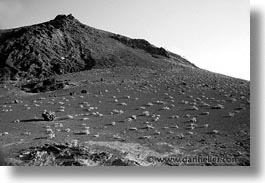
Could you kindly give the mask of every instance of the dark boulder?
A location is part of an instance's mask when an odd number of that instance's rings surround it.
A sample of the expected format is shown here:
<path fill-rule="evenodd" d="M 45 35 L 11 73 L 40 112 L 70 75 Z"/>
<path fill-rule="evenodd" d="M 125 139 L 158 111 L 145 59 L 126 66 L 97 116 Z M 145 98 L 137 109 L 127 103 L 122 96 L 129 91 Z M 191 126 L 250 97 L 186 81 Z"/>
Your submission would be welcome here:
<path fill-rule="evenodd" d="M 46 110 L 42 113 L 42 117 L 43 117 L 45 121 L 54 121 L 56 117 L 55 112 L 50 111 L 46 111 Z"/>

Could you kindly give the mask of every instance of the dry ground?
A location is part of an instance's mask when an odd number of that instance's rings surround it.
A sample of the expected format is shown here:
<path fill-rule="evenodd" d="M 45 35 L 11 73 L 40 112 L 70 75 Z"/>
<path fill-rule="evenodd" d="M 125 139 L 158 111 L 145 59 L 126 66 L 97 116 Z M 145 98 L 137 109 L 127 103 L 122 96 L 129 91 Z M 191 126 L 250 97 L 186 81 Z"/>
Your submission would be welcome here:
<path fill-rule="evenodd" d="M 182 66 L 168 70 L 155 70 L 132 67 L 127 67 L 111 69 L 100 69 L 58 76 L 57 80 L 68 80 L 69 84 L 65 89 L 56 91 L 36 94 L 28 93 L 21 91 L 12 84 L 0 85 L 0 144 L 8 162 L 15 165 L 56 165 L 52 163 L 36 163 L 36 157 L 25 160 L 25 154 L 30 152 L 29 147 L 40 147 L 45 144 L 68 144 L 72 147 L 88 148 L 88 152 L 104 152 L 108 153 L 107 159 L 116 159 L 107 164 L 89 157 L 83 158 L 81 165 L 140 165 L 144 166 L 155 165 L 159 166 L 166 165 L 250 165 L 250 95 L 249 82 L 224 76 L 199 69 Z M 223 162 L 189 162 L 185 161 L 177 162 L 170 157 L 195 157 L 228 158 Z M 51 122 L 43 120 L 41 116 L 43 109 L 56 112 L 57 119 Z M 117 159 L 123 160 L 118 164 Z M 46 148 L 45 152 L 51 153 Z M 158 158 L 164 158 L 162 162 Z"/>

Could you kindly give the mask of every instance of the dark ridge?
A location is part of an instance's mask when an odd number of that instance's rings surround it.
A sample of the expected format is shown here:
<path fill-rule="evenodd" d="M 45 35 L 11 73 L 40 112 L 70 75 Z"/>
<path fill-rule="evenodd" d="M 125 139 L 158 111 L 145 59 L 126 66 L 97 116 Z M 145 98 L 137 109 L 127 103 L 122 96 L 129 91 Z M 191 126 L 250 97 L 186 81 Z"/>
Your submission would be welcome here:
<path fill-rule="evenodd" d="M 119 34 L 114 34 L 110 36 L 112 37 L 112 38 L 119 41 L 124 44 L 130 47 L 135 48 L 142 49 L 151 54 L 164 56 L 165 57 L 169 58 L 169 53 L 163 48 L 162 47 L 158 48 L 152 45 L 147 41 L 143 39 L 131 39 L 124 36 L 118 35 Z"/>
<path fill-rule="evenodd" d="M 70 73 L 98 68 L 108 68 L 124 66 L 135 66 L 156 69 L 171 67 L 180 64 L 195 67 L 194 65 L 178 55 L 170 53 L 163 48 L 159 48 L 142 39 L 131 39 L 123 36 L 100 30 L 84 25 L 76 19 L 71 15 L 58 15 L 52 20 L 39 24 L 12 29 L 0 30 L 0 80 L 4 81 L 13 80 L 31 80 L 36 78 L 44 80 L 46 78 L 58 74 Z"/>

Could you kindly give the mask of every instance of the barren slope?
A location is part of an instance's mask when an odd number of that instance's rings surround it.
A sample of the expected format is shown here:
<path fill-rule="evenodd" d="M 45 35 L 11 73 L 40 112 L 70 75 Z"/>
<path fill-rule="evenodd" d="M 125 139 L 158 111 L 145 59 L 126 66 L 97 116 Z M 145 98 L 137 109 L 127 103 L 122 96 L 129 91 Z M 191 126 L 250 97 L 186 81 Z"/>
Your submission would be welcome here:
<path fill-rule="evenodd" d="M 8 81 L 0 84 L 0 148 L 3 152 L 5 158 L 0 158 L 0 164 L 4 161 L 11 165 L 35 165 L 40 166 L 53 165 L 111 166 L 124 165 L 133 166 L 196 165 L 203 166 L 222 165 L 234 165 L 246 166 L 250 165 L 250 82 L 211 72 L 198 68 L 178 55 L 154 46 L 142 39 L 134 39 L 96 29 L 82 24 L 72 16 L 59 15 L 54 20 L 36 25 L 14 29 L 0 31 L 0 71 L 2 79 Z M 42 115 L 44 110 L 55 112 L 56 117 L 54 121 L 45 121 Z M 189 157 L 214 158 L 210 161 L 181 161 Z"/>
<path fill-rule="evenodd" d="M 145 40 L 139 39 L 131 39 L 124 36 L 118 35 L 90 27 L 81 23 L 71 15 L 59 15 L 53 20 L 36 25 L 0 31 L 0 79 L 5 80 L 9 80 L 43 78 L 56 74 L 70 73 L 79 71 L 88 70 L 95 68 L 108 68 L 122 66 L 139 66 L 149 68 L 158 68 L 165 67 L 176 64 L 194 65 L 178 55 L 169 52 L 162 48 L 155 47 Z"/>
<path fill-rule="evenodd" d="M 145 166 L 158 165 L 250 165 L 250 116 L 249 93 L 249 82 L 228 77 L 202 70 L 186 67 L 176 70 L 160 71 L 148 69 L 124 67 L 113 69 L 99 69 L 63 75 L 58 80 L 69 80 L 69 85 L 64 89 L 51 92 L 36 94 L 26 94 L 10 85 L 1 88 L 3 97 L 1 98 L 0 125 L 0 142 L 2 146 L 9 155 L 18 165 L 140 165 Z M 170 161 L 172 157 L 211 157 L 231 160 L 222 162 L 182 162 Z M 42 120 L 41 114 L 45 110 L 54 111 L 57 116 L 56 120 L 51 122 Z M 48 161 L 46 152 L 50 156 L 55 156 L 56 161 Z M 166 161 L 153 160 L 149 157 L 166 158 Z M 89 148 L 84 152 L 90 152 L 82 155 L 82 148 Z M 70 160 L 62 157 L 71 155 Z M 67 154 L 59 156 L 60 151 Z M 94 160 L 95 152 L 98 158 Z M 59 143 L 53 147 L 54 142 Z M 77 143 L 81 146 L 72 145 Z M 43 143 L 48 145 L 42 147 Z"/>

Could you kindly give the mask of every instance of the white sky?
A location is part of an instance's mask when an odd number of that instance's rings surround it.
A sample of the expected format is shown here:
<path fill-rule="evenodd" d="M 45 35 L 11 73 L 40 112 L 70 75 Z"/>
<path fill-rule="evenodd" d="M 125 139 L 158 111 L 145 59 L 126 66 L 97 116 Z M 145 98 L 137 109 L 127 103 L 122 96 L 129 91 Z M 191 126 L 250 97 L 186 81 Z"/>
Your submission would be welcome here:
<path fill-rule="evenodd" d="M 0 29 L 17 27 L 25 25 L 29 25 L 46 21 L 52 19 L 58 14 L 71 14 L 83 23 L 93 27 L 113 32 L 134 38 L 143 38 L 155 45 L 164 47 L 169 50 L 183 56 L 196 65 L 201 68 L 227 75 L 250 80 L 250 53 L 249 0 L 0 0 Z"/>

